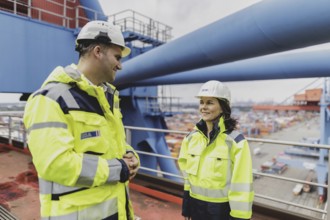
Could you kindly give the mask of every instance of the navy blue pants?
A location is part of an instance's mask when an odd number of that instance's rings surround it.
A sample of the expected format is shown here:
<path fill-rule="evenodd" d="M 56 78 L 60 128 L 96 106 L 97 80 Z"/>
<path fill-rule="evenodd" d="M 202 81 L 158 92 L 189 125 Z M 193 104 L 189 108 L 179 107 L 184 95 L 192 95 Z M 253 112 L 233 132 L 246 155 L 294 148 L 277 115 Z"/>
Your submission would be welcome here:
<path fill-rule="evenodd" d="M 192 198 L 190 198 L 190 207 L 191 219 L 194 220 L 206 220 L 204 219 L 211 220 L 233 220 L 230 216 L 230 207 L 228 202 L 222 203 L 215 203 L 207 202 L 199 200 Z"/>

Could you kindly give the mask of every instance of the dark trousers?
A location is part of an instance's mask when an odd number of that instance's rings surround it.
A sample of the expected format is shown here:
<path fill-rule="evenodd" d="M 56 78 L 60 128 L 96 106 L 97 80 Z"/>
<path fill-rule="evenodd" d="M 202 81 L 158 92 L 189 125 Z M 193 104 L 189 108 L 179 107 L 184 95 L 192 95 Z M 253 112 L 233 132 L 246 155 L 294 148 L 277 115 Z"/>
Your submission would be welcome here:
<path fill-rule="evenodd" d="M 207 202 L 199 200 L 192 198 L 190 198 L 191 218 L 193 220 L 231 220 L 230 213 L 230 207 L 228 202 L 222 203 L 215 203 Z"/>

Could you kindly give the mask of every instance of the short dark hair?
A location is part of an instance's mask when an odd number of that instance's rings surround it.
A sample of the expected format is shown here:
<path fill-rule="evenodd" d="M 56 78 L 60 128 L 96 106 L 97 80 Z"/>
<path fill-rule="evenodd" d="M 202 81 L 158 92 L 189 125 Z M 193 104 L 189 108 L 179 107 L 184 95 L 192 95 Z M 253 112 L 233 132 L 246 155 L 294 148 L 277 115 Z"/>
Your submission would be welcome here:
<path fill-rule="evenodd" d="M 79 58 L 83 57 L 86 54 L 91 51 L 94 47 L 99 46 L 106 48 L 109 48 L 111 45 L 111 43 L 105 43 L 93 40 L 85 40 L 80 42 L 76 45 L 75 49 L 79 54 Z"/>

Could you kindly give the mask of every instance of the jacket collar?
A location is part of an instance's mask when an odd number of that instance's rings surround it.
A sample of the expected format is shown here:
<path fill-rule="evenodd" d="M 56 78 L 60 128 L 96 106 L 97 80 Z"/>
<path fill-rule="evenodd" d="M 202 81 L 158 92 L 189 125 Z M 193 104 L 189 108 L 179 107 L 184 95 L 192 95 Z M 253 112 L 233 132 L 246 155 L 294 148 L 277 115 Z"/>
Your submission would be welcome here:
<path fill-rule="evenodd" d="M 224 133 L 226 130 L 224 122 L 224 120 L 223 116 L 219 116 L 221 117 L 217 119 L 213 122 L 213 129 L 210 134 L 210 142 L 220 133 Z M 207 135 L 207 129 L 206 122 L 202 119 L 197 123 L 195 128 L 203 132 L 206 137 Z"/>
<path fill-rule="evenodd" d="M 92 89 L 92 85 L 88 79 L 78 70 L 76 65 L 75 64 L 71 64 L 63 68 L 64 67 L 58 67 L 51 73 L 43 84 L 43 86 L 50 82 L 58 82 L 70 84 L 78 84 L 82 87 L 88 90 L 88 89 Z M 100 86 L 104 89 L 103 90 L 112 94 L 118 95 L 118 92 L 114 86 L 108 83 L 104 83 Z"/>

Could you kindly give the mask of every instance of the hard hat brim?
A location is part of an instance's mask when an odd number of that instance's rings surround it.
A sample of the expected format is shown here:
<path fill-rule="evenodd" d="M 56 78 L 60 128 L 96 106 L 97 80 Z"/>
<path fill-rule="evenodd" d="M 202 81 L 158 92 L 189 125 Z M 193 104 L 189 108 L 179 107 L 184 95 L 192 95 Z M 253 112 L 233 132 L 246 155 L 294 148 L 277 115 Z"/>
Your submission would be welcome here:
<path fill-rule="evenodd" d="M 126 57 L 127 56 L 131 53 L 131 49 L 129 47 L 125 46 L 122 50 L 122 57 Z"/>

